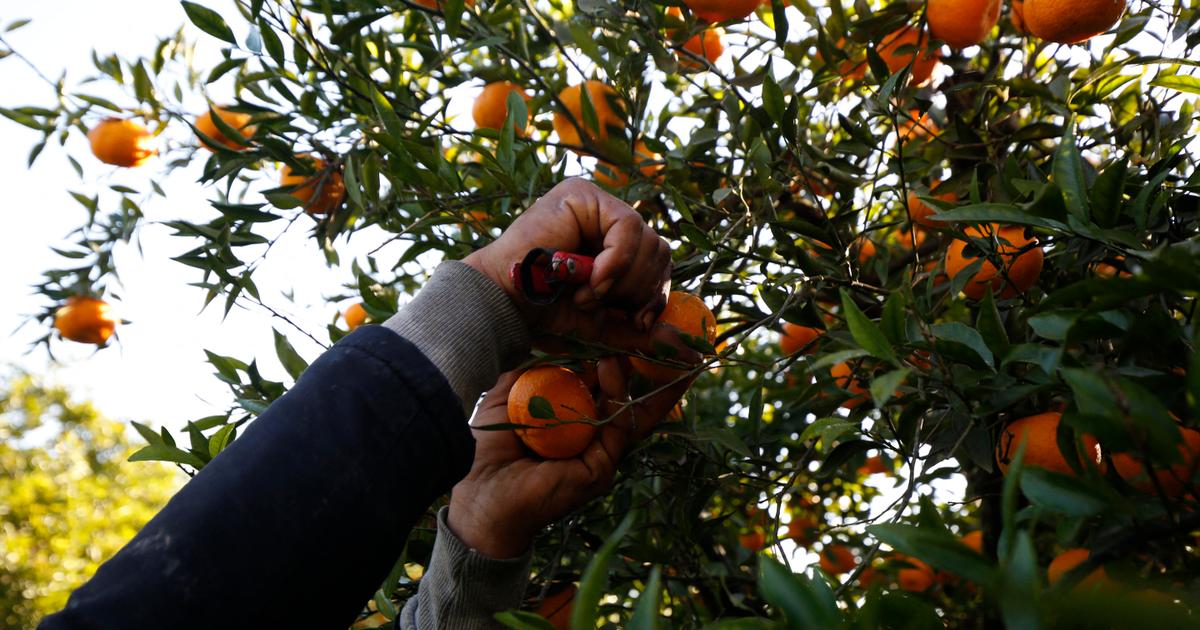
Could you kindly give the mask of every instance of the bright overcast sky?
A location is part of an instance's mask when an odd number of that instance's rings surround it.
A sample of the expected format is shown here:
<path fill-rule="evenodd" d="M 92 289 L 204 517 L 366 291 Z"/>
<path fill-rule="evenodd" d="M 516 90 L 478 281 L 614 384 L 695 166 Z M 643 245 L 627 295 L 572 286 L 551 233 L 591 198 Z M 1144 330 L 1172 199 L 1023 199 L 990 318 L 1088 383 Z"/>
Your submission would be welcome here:
<path fill-rule="evenodd" d="M 199 272 L 168 260 L 188 249 L 190 242 L 170 236 L 168 228 L 146 224 L 140 232 L 141 255 L 131 246 L 118 247 L 117 263 L 122 279 L 116 306 L 121 316 L 134 322 L 119 329 L 120 342 L 97 353 L 90 347 L 54 339 L 52 348 L 60 362 L 54 366 L 44 349 L 27 350 L 45 331 L 24 319 L 45 305 L 29 288 L 41 279 L 41 271 L 66 265 L 48 246 L 66 244 L 65 237 L 84 222 L 86 213 L 68 194 L 68 189 L 92 195 L 118 182 L 145 191 L 156 164 L 137 169 L 115 169 L 93 160 L 83 137 L 73 137 L 67 148 L 85 167 L 82 182 L 68 164 L 63 150 L 51 143 L 31 170 L 26 169 L 27 152 L 40 138 L 40 134 L 0 118 L 0 170 L 4 175 L 6 227 L 0 234 L 1 256 L 0 363 L 13 363 L 36 373 L 45 373 L 95 401 L 103 412 L 117 418 L 178 427 L 187 421 L 222 411 L 231 399 L 226 388 L 213 378 L 203 351 L 207 349 L 246 360 L 257 358 L 266 377 L 284 379 L 271 344 L 271 326 L 277 326 L 310 361 L 320 348 L 283 323 L 262 313 L 235 309 L 224 321 L 219 303 L 201 313 L 203 292 L 185 285 L 201 280 Z M 34 20 L 27 27 L 5 35 L 10 44 L 53 79 L 66 70 L 70 86 L 95 73 L 90 61 L 92 49 L 128 58 L 151 54 L 159 36 L 169 35 L 187 21 L 179 3 L 160 0 L 124 0 L 118 12 L 112 5 L 79 0 L 40 3 L 8 3 L 0 20 L 4 25 L 22 16 Z M 343 267 L 328 269 L 314 241 L 306 239 L 310 219 L 302 216 L 256 276 L 265 301 L 326 342 L 325 327 L 340 307 L 324 299 L 342 293 L 342 284 L 352 281 L 349 262 L 378 241 L 355 238 L 352 251 L 342 251 Z M 155 198 L 142 206 L 151 222 L 183 218 L 203 222 L 214 216 L 207 202 L 210 193 L 195 183 L 202 160 L 162 182 L 169 198 Z M 54 91 L 14 55 L 0 61 L 0 106 L 53 105 Z M 192 28 L 188 38 L 199 41 L 199 67 L 211 67 L 220 47 L 212 37 L 198 36 Z M 231 1 L 209 0 L 205 4 L 230 15 Z M 225 80 L 213 100 L 229 100 L 229 82 Z M 288 303 L 281 292 L 294 291 L 296 304 Z M 201 112 L 204 101 L 196 99 L 189 107 Z M 246 31 L 231 20 L 240 38 Z M 191 132 L 172 130 L 180 139 Z M 98 92 L 108 97 L 120 96 L 119 92 Z"/>

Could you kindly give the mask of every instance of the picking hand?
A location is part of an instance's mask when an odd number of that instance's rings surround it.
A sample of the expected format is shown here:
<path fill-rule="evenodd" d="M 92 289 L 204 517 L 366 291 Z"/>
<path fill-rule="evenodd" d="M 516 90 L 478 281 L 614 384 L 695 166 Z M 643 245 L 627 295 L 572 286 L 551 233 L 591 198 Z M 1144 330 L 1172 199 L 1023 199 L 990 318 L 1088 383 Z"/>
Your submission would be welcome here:
<path fill-rule="evenodd" d="M 663 307 L 670 288 L 671 255 L 667 242 L 657 235 L 630 206 L 585 180 L 573 179 L 559 184 L 527 210 L 494 242 L 468 256 L 464 261 L 495 281 L 514 301 L 532 326 L 544 332 L 575 334 L 585 339 L 597 339 L 601 333 L 619 325 L 645 332 L 652 326 Z M 552 306 L 538 307 L 527 304 L 508 276 L 511 265 L 522 260 L 529 251 L 538 248 L 553 249 L 596 256 L 590 283 L 579 288 Z M 605 320 L 610 307 L 629 313 L 630 318 L 617 324 Z"/>

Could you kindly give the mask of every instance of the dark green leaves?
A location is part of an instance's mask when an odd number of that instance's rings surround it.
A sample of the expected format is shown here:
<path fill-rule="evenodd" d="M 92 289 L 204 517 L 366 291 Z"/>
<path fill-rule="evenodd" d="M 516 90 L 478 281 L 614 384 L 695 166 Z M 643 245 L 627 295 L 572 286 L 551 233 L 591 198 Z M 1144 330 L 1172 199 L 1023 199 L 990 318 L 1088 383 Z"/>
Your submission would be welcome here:
<path fill-rule="evenodd" d="M 1037 468 L 1031 468 L 1024 471 L 1020 478 L 1020 486 L 1026 497 L 1033 503 L 1049 511 L 1076 517 L 1084 517 L 1096 515 L 1105 510 L 1108 505 L 1098 490 L 1090 484 L 1074 477 L 1051 472 Z"/>
<path fill-rule="evenodd" d="M 611 562 L 617 547 L 631 527 L 636 517 L 637 512 L 629 512 L 607 539 L 589 563 L 582 576 L 572 611 L 571 626 L 572 630 L 584 630 L 594 628 L 598 616 L 599 604 L 607 585 Z"/>
<path fill-rule="evenodd" d="M 831 590 L 823 580 L 813 579 L 794 574 L 779 562 L 765 556 L 759 556 L 759 588 L 764 598 L 783 612 L 790 628 L 831 628 L 838 625 L 841 617 Z"/>
<path fill-rule="evenodd" d="M 842 303 L 850 330 L 857 344 L 872 355 L 895 365 L 899 365 L 899 360 L 893 348 L 884 334 L 860 309 L 844 288 L 841 292 Z"/>
<path fill-rule="evenodd" d="M 867 527 L 868 532 L 883 542 L 904 553 L 925 561 L 935 568 L 948 571 L 980 584 L 989 583 L 993 576 L 993 569 L 987 560 L 947 532 L 931 528 L 900 524 L 881 524 Z"/>
<path fill-rule="evenodd" d="M 232 31 L 225 21 L 217 12 L 193 2 L 183 0 L 181 3 L 190 21 L 202 31 L 206 33 L 236 46 L 236 39 Z"/>
<path fill-rule="evenodd" d="M 1087 193 L 1087 185 L 1083 171 L 1082 158 L 1076 145 L 1076 129 L 1073 118 L 1068 120 L 1058 149 L 1055 154 L 1053 166 L 1054 181 L 1062 190 L 1069 214 L 1086 222 L 1089 218 L 1089 199 Z"/>

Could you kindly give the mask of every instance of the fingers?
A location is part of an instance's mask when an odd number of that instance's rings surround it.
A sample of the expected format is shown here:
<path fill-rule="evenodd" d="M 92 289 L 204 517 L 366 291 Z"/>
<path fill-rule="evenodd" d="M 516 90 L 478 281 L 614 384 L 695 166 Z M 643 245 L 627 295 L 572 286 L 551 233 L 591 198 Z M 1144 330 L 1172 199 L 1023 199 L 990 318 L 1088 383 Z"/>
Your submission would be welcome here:
<path fill-rule="evenodd" d="M 556 187 L 552 194 L 561 195 L 561 204 L 569 209 L 578 222 L 582 242 L 599 250 L 589 285 L 578 289 L 573 297 L 574 303 L 581 308 L 595 308 L 601 303 L 622 308 L 638 316 L 633 325 L 641 330 L 648 329 L 664 305 L 669 288 L 671 258 L 668 244 L 652 230 L 630 206 L 590 183 L 573 180 Z"/>

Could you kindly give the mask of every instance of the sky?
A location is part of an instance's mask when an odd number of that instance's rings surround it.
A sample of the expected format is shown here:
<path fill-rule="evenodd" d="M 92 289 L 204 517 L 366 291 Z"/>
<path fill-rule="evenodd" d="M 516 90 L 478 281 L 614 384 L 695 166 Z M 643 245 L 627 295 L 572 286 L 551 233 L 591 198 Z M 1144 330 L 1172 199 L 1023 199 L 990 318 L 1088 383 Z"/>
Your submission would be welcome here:
<path fill-rule="evenodd" d="M 5 119 L 0 120 L 0 162 L 8 223 L 0 233 L 0 295 L 5 295 L 0 313 L 0 365 L 14 365 L 65 384 L 111 417 L 177 428 L 192 420 L 223 411 L 231 400 L 226 387 L 213 378 L 204 349 L 247 360 L 257 357 L 265 377 L 286 381 L 271 344 L 270 327 L 277 326 L 309 361 L 319 354 L 320 347 L 264 312 L 234 309 L 226 319 L 219 304 L 202 311 L 203 292 L 185 285 L 200 280 L 200 272 L 168 260 L 186 251 L 190 244 L 155 222 L 183 217 L 203 221 L 214 215 L 207 201 L 211 193 L 195 183 L 200 163 L 161 179 L 168 196 L 143 204 L 148 220 L 138 236 L 140 247 L 118 247 L 116 263 L 121 274 L 120 299 L 113 301 L 119 315 L 133 323 L 119 327 L 120 342 L 96 353 L 92 347 L 53 339 L 54 363 L 43 348 L 29 348 L 46 331 L 26 318 L 47 305 L 31 291 L 43 271 L 66 264 L 48 246 L 69 244 L 66 237 L 86 220 L 85 210 L 68 195 L 69 190 L 92 195 L 116 183 L 146 190 L 153 164 L 140 169 L 116 169 L 92 159 L 85 139 L 77 133 L 64 150 L 51 142 L 31 169 L 26 169 L 27 152 L 42 136 Z M 0 24 L 28 17 L 32 23 L 3 37 L 51 79 L 66 71 L 69 86 L 92 75 L 91 50 L 131 57 L 151 54 L 159 37 L 168 35 L 188 22 L 179 3 L 159 0 L 123 0 L 121 12 L 111 6 L 80 0 L 62 0 L 51 3 L 24 3 L 17 12 L 12 2 L 0 16 Z M 314 241 L 307 238 L 307 217 L 301 217 L 256 276 L 266 302 L 326 342 L 325 327 L 344 305 L 326 303 L 328 296 L 345 294 L 342 285 L 353 280 L 349 265 L 354 252 L 343 253 L 341 267 L 329 268 Z M 14 55 L 0 61 L 0 107 L 53 104 L 55 91 Z M 189 38 L 198 41 L 198 66 L 214 66 L 220 47 L 214 38 L 199 35 L 189 26 Z M 69 152 L 83 164 L 84 178 L 79 178 L 64 157 Z M 206 4 L 227 14 L 232 2 L 209 0 Z M 355 241 L 355 250 L 375 245 L 369 238 Z M 284 298 L 284 291 L 294 291 L 295 305 Z M 203 110 L 203 101 L 196 102 L 196 113 Z"/>

